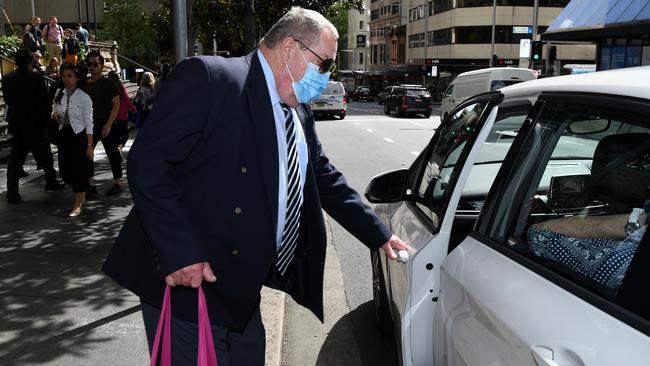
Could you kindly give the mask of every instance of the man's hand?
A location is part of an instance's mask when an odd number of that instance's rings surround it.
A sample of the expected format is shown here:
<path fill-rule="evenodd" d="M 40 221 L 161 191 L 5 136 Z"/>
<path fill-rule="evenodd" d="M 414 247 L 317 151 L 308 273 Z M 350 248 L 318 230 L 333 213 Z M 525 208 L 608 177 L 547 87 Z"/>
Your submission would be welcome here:
<path fill-rule="evenodd" d="M 408 252 L 413 252 L 413 249 L 401 240 L 400 238 L 393 234 L 387 243 L 386 243 L 381 247 L 384 251 L 387 258 L 391 260 L 397 259 L 397 255 L 394 250 L 402 250 L 404 249 L 410 251 Z"/>
<path fill-rule="evenodd" d="M 173 287 L 177 285 L 190 286 L 194 288 L 198 288 L 204 280 L 208 282 L 215 282 L 217 279 L 212 270 L 208 262 L 203 262 L 201 263 L 197 263 L 183 268 L 165 277 L 165 281 L 168 286 Z"/>
<path fill-rule="evenodd" d="M 101 136 L 102 138 L 106 138 L 109 134 L 111 129 L 111 124 L 108 124 L 108 123 L 102 127 Z"/>

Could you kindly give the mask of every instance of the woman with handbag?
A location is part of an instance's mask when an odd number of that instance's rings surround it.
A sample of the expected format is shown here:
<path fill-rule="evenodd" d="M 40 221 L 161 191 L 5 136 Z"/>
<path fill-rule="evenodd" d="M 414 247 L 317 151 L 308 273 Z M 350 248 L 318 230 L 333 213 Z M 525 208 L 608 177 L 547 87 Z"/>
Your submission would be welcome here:
<path fill-rule="evenodd" d="M 66 184 L 71 186 L 75 195 L 74 204 L 69 214 L 70 218 L 80 215 L 89 182 L 88 160 L 92 161 L 94 156 L 93 137 L 92 100 L 80 87 L 85 79 L 85 72 L 73 64 L 64 63 L 61 67 L 61 77 L 64 87 L 58 90 L 54 99 L 52 116 L 59 124 L 59 146 L 58 150 L 60 174 Z"/>

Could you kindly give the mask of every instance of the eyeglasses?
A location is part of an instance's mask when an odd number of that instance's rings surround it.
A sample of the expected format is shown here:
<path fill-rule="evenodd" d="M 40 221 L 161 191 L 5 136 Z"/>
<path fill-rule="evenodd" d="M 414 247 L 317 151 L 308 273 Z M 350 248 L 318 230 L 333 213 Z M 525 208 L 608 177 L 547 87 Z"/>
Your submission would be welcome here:
<path fill-rule="evenodd" d="M 317 57 L 321 62 L 319 69 L 320 74 L 326 74 L 324 73 L 330 72 L 330 73 L 336 70 L 336 65 L 335 61 L 331 58 L 324 59 L 321 57 L 302 42 L 300 40 L 296 39 L 295 38 L 296 42 L 297 42 Z"/>
<path fill-rule="evenodd" d="M 92 62 L 88 61 L 87 64 L 90 67 L 97 67 L 101 64 L 97 62 Z"/>

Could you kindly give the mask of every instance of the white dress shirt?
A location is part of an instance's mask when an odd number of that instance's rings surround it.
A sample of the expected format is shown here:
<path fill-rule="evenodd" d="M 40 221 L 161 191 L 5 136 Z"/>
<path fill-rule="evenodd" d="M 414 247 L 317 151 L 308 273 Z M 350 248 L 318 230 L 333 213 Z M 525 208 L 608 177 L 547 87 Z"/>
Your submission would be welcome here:
<path fill-rule="evenodd" d="M 286 130 L 284 125 L 285 115 L 280 104 L 281 99 L 278 93 L 273 73 L 267 61 L 261 51 L 258 50 L 257 53 L 263 69 L 272 105 L 274 116 L 278 149 L 278 159 L 279 163 L 278 180 L 278 222 L 276 236 L 276 248 L 279 249 L 282 242 L 282 236 L 284 229 L 286 217 L 287 191 L 287 168 L 288 160 L 287 153 Z M 295 110 L 291 108 L 295 125 L 295 137 L 300 168 L 300 181 L 301 193 L 304 188 L 306 176 L 306 170 L 308 162 L 308 154 L 307 145 L 302 126 Z"/>

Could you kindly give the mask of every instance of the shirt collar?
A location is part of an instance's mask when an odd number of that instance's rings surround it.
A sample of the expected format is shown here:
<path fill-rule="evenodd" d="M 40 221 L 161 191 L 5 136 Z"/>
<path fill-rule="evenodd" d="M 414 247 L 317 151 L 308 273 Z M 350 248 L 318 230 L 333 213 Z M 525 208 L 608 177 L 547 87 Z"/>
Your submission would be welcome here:
<path fill-rule="evenodd" d="M 274 106 L 282 101 L 278 93 L 273 73 L 270 66 L 264 56 L 262 52 L 258 48 L 257 52 L 264 74 L 269 92 L 270 97 L 272 106 Z"/>

